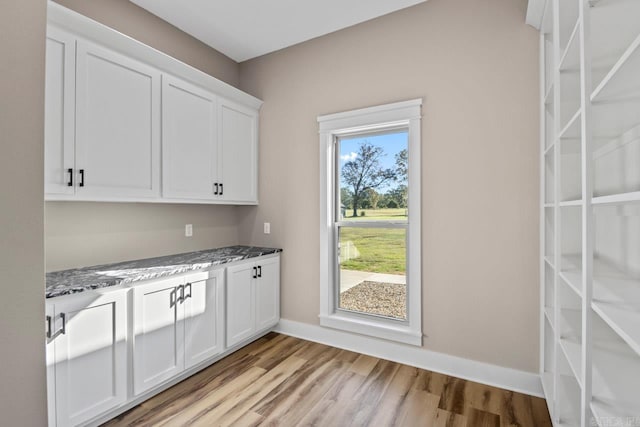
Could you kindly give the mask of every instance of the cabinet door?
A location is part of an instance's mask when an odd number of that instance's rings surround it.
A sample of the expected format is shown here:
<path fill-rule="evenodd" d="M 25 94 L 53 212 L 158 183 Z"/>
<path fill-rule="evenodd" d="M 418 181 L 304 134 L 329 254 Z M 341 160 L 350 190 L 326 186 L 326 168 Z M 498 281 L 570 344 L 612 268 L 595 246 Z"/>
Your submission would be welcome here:
<path fill-rule="evenodd" d="M 219 353 L 224 349 L 223 336 L 223 299 L 223 270 L 216 270 L 211 272 L 201 274 L 209 277 L 205 279 L 187 277 L 184 292 L 184 296 L 185 352 L 185 368 L 191 367 Z"/>
<path fill-rule="evenodd" d="M 151 67 L 97 45 L 79 40 L 77 45 L 76 128 L 76 164 L 78 171 L 76 178 L 78 182 L 77 193 L 79 197 L 104 198 L 146 198 L 159 197 L 160 170 L 160 72 Z"/>
<path fill-rule="evenodd" d="M 162 163 L 163 196 L 168 198 L 211 199 L 218 198 L 214 185 L 217 181 L 218 146 L 217 141 L 217 100 L 214 94 L 175 78 L 164 75 L 163 79 L 162 92 L 162 146 L 163 150 Z"/>
<path fill-rule="evenodd" d="M 258 269 L 258 278 L 256 282 L 256 329 L 259 331 L 273 326 L 278 323 L 280 316 L 280 273 L 279 258 L 275 257 L 256 262 Z"/>
<path fill-rule="evenodd" d="M 74 160 L 74 141 L 75 73 L 75 37 L 61 30 L 51 27 L 47 27 L 46 51 L 45 96 L 45 154 L 44 158 L 45 194 L 68 195 L 74 194 L 73 176 Z"/>
<path fill-rule="evenodd" d="M 59 331 L 53 338 L 55 358 L 55 398 L 57 423 L 58 427 L 80 424 L 125 402 L 127 397 L 127 352 L 126 339 L 127 323 L 126 292 L 113 291 L 103 295 L 91 293 L 74 298 L 67 302 L 55 303 L 56 320 L 54 330 Z"/>
<path fill-rule="evenodd" d="M 168 279 L 134 287 L 134 314 L 133 318 L 134 338 L 133 360 L 134 364 L 134 394 L 139 394 L 167 380 L 181 372 L 184 367 L 184 330 L 178 303 L 178 287 L 183 283 L 183 279 Z"/>
<path fill-rule="evenodd" d="M 55 312 L 53 303 L 47 301 L 45 305 L 46 354 L 46 370 L 47 392 L 47 401 L 48 423 L 49 426 L 56 426 L 56 421 L 55 376 L 55 358 L 54 335 L 54 330 Z"/>
<path fill-rule="evenodd" d="M 258 116 L 257 111 L 249 109 L 227 100 L 220 98 L 219 119 L 219 139 L 221 146 L 221 160 L 220 167 L 222 172 L 220 181 L 223 185 L 223 192 L 222 197 L 225 201 L 236 202 L 257 203 L 257 169 L 258 151 L 257 138 Z"/>
<path fill-rule="evenodd" d="M 226 343 L 228 348 L 250 337 L 255 331 L 255 294 L 254 289 L 255 283 L 253 262 L 227 267 L 226 300 Z"/>

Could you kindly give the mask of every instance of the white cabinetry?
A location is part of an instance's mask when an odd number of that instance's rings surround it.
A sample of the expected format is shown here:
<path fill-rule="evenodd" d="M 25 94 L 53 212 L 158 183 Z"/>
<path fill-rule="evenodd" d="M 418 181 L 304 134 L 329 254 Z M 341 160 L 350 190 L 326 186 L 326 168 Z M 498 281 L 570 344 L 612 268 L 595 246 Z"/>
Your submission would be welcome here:
<path fill-rule="evenodd" d="M 226 337 L 227 348 L 236 345 L 260 331 L 275 325 L 279 319 L 279 256 L 262 258 L 252 262 L 238 264 L 227 268 L 227 289 L 226 310 L 227 314 Z"/>
<path fill-rule="evenodd" d="M 48 7 L 45 115 L 45 199 L 50 200 L 257 204 L 258 151 L 257 140 L 258 113 L 261 101 L 191 67 L 104 26 L 72 12 L 50 1 Z"/>
<path fill-rule="evenodd" d="M 257 141 L 258 119 L 257 111 L 220 97 L 219 106 L 219 134 L 221 165 L 221 176 L 220 180 L 222 198 L 226 201 L 231 202 L 257 203 L 257 174 L 258 146 Z"/>
<path fill-rule="evenodd" d="M 78 194 L 89 196 L 116 196 L 124 198 L 158 198 L 160 191 L 160 72 L 155 68 L 95 44 L 79 40 L 77 46 L 76 91 L 76 163 L 78 171 Z"/>
<path fill-rule="evenodd" d="M 163 172 L 162 176 L 164 197 L 180 199 L 179 198 L 212 200 L 217 198 L 219 193 L 218 174 L 219 155 L 218 150 L 217 107 L 217 98 L 215 94 L 176 78 L 164 75 L 162 87 L 162 122 Z"/>
<path fill-rule="evenodd" d="M 632 423 L 640 418 L 640 394 L 636 391 L 640 380 L 640 148 L 640 8 L 640 2 L 631 0 L 537 0 L 528 2 L 531 8 L 546 4 L 540 26 L 541 65 L 541 206 L 541 372 L 543 387 L 554 424 L 585 427 Z"/>
<path fill-rule="evenodd" d="M 47 353 L 50 405 L 49 410 L 50 424 L 60 427 L 80 424 L 125 402 L 127 398 L 127 306 L 126 291 L 121 290 L 102 293 L 88 292 L 58 299 L 53 303 L 47 302 L 48 338 Z"/>
<path fill-rule="evenodd" d="M 192 274 L 185 277 L 167 279 L 134 286 L 133 293 L 133 322 L 134 328 L 133 351 L 134 393 L 138 395 L 176 376 L 184 370 L 223 351 L 222 335 L 223 309 L 223 295 L 222 270 L 214 270 L 209 272 Z"/>
<path fill-rule="evenodd" d="M 76 40 L 70 33 L 52 27 L 47 28 L 46 51 L 45 104 L 45 194 L 73 195 L 75 190 L 74 182 L 75 172 L 75 66 Z"/>

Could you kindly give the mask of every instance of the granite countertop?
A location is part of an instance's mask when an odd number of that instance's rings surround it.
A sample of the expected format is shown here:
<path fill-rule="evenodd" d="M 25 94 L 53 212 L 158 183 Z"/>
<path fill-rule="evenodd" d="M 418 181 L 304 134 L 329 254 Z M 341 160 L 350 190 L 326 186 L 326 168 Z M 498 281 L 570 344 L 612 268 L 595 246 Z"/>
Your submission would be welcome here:
<path fill-rule="evenodd" d="M 49 298 L 118 285 L 156 278 L 169 276 L 192 271 L 206 269 L 214 266 L 280 252 L 282 249 L 248 246 L 231 246 L 220 248 L 124 262 L 46 273 L 46 283 L 45 296 Z"/>

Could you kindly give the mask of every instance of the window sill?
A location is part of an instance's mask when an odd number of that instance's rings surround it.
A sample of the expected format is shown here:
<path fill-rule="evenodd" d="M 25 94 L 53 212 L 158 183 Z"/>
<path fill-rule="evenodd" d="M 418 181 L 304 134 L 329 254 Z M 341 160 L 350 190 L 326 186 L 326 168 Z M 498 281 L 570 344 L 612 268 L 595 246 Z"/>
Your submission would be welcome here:
<path fill-rule="evenodd" d="M 347 315 L 335 314 L 331 315 L 320 315 L 320 325 L 326 327 L 392 341 L 422 347 L 422 335 L 421 331 L 412 330 L 407 326 L 401 326 L 385 324 L 370 320 L 351 317 Z"/>

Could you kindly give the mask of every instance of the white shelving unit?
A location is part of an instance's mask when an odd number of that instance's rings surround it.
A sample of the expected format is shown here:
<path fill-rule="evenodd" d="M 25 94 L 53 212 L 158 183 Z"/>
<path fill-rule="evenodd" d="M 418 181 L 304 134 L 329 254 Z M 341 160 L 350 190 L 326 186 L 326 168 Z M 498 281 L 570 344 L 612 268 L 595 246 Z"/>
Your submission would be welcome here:
<path fill-rule="evenodd" d="M 613 426 L 640 425 L 640 22 L 640 0 L 530 0 L 527 21 L 540 30 L 540 101 L 541 222 L 540 375 L 554 426 Z"/>

